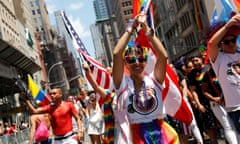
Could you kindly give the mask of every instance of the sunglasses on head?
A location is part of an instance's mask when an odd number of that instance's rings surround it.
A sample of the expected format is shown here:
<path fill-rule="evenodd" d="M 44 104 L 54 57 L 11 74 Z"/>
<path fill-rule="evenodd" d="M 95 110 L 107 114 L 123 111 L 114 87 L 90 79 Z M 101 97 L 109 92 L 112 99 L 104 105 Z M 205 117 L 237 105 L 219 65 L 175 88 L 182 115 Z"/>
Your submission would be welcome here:
<path fill-rule="evenodd" d="M 138 63 L 142 63 L 147 61 L 147 56 L 144 57 L 143 55 L 136 56 L 134 55 L 127 55 L 129 56 L 125 56 L 125 61 L 129 64 L 133 64 L 137 62 L 138 60 Z"/>
<path fill-rule="evenodd" d="M 223 44 L 225 45 L 229 45 L 231 43 L 235 44 L 236 42 L 236 38 L 234 38 L 230 39 L 229 40 L 227 39 L 223 40 Z"/>

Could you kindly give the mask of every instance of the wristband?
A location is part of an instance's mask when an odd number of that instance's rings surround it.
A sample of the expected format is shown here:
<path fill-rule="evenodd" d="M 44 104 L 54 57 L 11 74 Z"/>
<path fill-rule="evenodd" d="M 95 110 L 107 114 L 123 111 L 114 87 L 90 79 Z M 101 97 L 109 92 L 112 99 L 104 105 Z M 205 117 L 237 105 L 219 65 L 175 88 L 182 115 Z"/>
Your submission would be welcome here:
<path fill-rule="evenodd" d="M 126 29 L 126 33 L 127 31 L 131 36 L 133 33 L 133 25 L 135 20 L 133 19 L 129 19 L 128 24 Z"/>

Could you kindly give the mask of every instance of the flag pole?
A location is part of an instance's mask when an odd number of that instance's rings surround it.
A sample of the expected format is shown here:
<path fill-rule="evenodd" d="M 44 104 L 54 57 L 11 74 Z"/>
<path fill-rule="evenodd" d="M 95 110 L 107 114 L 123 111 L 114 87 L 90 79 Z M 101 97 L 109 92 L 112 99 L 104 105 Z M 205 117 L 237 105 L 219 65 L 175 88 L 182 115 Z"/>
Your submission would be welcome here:
<path fill-rule="evenodd" d="M 144 8 L 140 13 L 142 14 L 146 14 L 150 6 L 151 0 L 148 0 L 145 7 Z"/>

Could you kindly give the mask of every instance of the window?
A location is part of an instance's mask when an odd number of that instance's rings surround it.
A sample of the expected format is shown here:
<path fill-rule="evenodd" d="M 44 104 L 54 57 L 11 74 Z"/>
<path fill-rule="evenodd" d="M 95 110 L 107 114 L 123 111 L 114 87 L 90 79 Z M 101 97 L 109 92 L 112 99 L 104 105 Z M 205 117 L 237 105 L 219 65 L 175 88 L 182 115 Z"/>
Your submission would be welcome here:
<path fill-rule="evenodd" d="M 34 7 L 34 2 L 32 0 L 30 3 L 30 7 Z"/>
<path fill-rule="evenodd" d="M 191 23 L 190 17 L 188 12 L 186 12 L 180 19 L 180 21 L 182 29 L 183 30 L 187 29 L 188 27 L 189 25 L 190 27 Z"/>
<path fill-rule="evenodd" d="M 189 35 L 185 37 L 185 39 L 186 45 L 190 48 L 188 49 L 193 49 L 196 44 L 195 41 L 196 43 L 195 38 L 193 33 L 190 33 Z"/>
<path fill-rule="evenodd" d="M 176 0 L 176 5 L 178 10 L 180 10 L 184 5 L 186 3 L 185 0 Z"/>
<path fill-rule="evenodd" d="M 124 7 L 131 6 L 132 5 L 131 1 L 125 1 L 127 2 L 123 2 L 122 5 Z"/>
<path fill-rule="evenodd" d="M 40 14 L 41 14 L 41 10 L 39 9 L 37 9 L 37 13 Z"/>
<path fill-rule="evenodd" d="M 32 9 L 32 15 L 35 15 L 36 14 L 34 9 L 33 11 Z"/>

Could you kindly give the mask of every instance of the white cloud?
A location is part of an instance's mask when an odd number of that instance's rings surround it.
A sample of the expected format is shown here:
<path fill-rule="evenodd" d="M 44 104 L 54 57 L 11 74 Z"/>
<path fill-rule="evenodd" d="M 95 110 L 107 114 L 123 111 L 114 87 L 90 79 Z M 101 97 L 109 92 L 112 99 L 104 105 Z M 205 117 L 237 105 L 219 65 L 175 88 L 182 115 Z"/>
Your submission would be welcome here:
<path fill-rule="evenodd" d="M 74 28 L 78 34 L 80 38 L 88 37 L 92 36 L 90 34 L 89 28 L 84 27 L 79 18 L 73 18 L 72 14 L 71 16 L 70 14 L 69 19 Z"/>
<path fill-rule="evenodd" d="M 76 10 L 80 9 L 85 5 L 82 3 L 71 3 L 69 7 L 70 10 Z"/>

